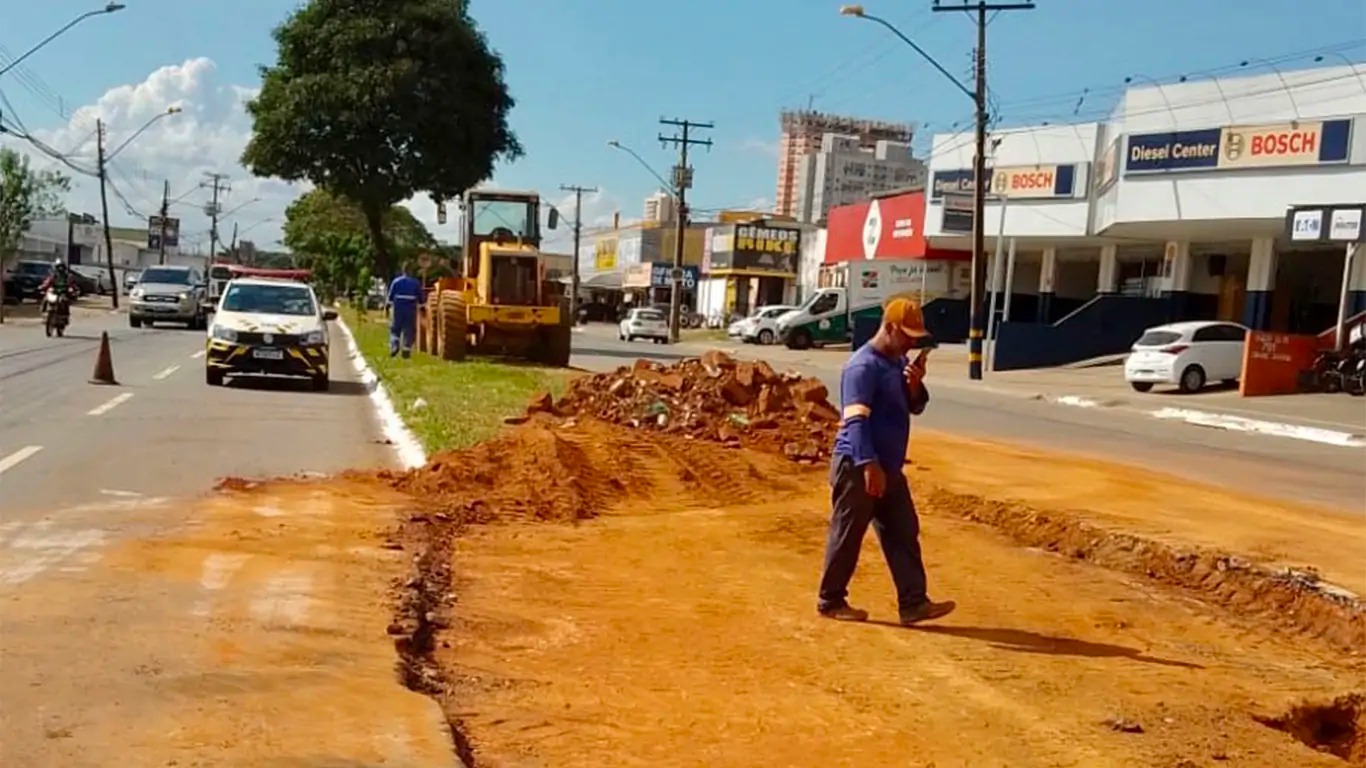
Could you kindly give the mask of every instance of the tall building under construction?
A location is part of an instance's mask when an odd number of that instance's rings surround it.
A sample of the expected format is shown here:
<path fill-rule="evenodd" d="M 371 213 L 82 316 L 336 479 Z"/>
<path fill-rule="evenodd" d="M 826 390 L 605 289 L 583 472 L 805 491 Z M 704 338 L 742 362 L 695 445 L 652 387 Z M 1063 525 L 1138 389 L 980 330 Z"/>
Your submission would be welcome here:
<path fill-rule="evenodd" d="M 820 151 L 825 134 L 836 134 L 858 138 L 861 148 L 874 152 L 881 141 L 910 145 L 915 127 L 908 123 L 896 123 L 832 115 L 810 110 L 782 111 L 780 116 L 781 134 L 779 149 L 776 213 L 786 216 L 796 216 L 798 203 L 798 182 L 799 168 L 803 157 Z"/>

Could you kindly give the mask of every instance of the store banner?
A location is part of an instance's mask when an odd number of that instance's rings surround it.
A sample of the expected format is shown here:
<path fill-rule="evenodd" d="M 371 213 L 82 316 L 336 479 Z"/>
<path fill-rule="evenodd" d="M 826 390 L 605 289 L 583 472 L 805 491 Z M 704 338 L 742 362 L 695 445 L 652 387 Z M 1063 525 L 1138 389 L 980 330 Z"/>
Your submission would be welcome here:
<path fill-rule="evenodd" d="M 651 264 L 632 264 L 624 267 L 622 271 L 622 289 L 647 289 L 651 287 Z"/>
<path fill-rule="evenodd" d="M 943 215 L 940 229 L 946 234 L 972 234 L 974 218 L 974 201 L 971 195 L 949 195 L 944 198 L 943 205 Z"/>
<path fill-rule="evenodd" d="M 1346 163 L 1349 159 L 1353 119 L 1306 121 L 1290 124 L 1270 124 L 1129 135 L 1125 154 L 1124 175 L 1134 175 L 1207 170 L 1236 170 L 1258 168 L 1308 166 Z"/>
<path fill-rule="evenodd" d="M 1077 169 L 1075 165 L 1038 165 L 1034 166 L 996 168 L 990 171 L 991 184 L 989 188 L 993 196 L 1015 199 L 1035 199 L 1066 198 L 1075 196 Z"/>
<path fill-rule="evenodd" d="M 659 288 L 672 288 L 672 265 L 664 263 L 652 263 L 645 265 L 649 270 L 648 283 L 650 287 Z M 700 271 L 698 267 L 689 265 L 682 267 L 681 286 L 684 291 L 694 290 L 700 281 Z"/>
<path fill-rule="evenodd" d="M 974 171 L 970 169 L 959 169 L 957 170 L 937 171 L 932 174 L 930 196 L 931 200 L 939 200 L 948 195 L 961 194 L 971 195 L 975 190 Z"/>
<path fill-rule="evenodd" d="M 594 258 L 594 266 L 596 271 L 613 271 L 617 265 L 617 242 L 615 238 L 602 238 L 595 243 Z"/>
<path fill-rule="evenodd" d="M 1294 206 L 1286 213 L 1286 238 L 1293 243 L 1358 243 L 1366 240 L 1363 222 L 1366 218 L 1366 203 L 1351 204 Z"/>

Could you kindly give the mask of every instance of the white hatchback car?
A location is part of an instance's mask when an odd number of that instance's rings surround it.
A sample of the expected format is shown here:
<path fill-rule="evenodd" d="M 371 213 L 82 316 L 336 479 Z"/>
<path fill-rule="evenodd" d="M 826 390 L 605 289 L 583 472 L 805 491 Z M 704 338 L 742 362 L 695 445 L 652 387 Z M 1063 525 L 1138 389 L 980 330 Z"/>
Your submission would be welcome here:
<path fill-rule="evenodd" d="M 798 308 L 787 305 L 771 305 L 757 308 L 748 318 L 739 322 L 739 338 L 746 343 L 772 344 L 777 338 L 777 320 L 784 315 Z"/>
<path fill-rule="evenodd" d="M 1176 384 L 1181 392 L 1194 393 L 1211 381 L 1234 383 L 1240 378 L 1247 328 L 1233 323 L 1213 321 L 1188 321 L 1150 328 L 1135 342 L 1124 364 L 1125 378 L 1137 392 L 1148 392 L 1157 384 Z"/>
<path fill-rule="evenodd" d="M 636 308 L 630 310 L 619 325 L 619 339 L 626 341 L 633 341 L 638 338 L 650 339 L 659 344 L 667 343 L 669 336 L 667 321 L 665 315 L 661 310 L 652 308 Z"/>

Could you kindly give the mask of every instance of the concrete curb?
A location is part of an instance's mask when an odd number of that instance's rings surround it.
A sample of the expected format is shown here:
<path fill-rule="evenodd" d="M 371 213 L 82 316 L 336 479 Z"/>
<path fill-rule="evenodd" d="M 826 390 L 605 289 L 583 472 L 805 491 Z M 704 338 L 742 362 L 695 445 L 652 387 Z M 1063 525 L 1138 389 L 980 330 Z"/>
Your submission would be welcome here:
<path fill-rule="evenodd" d="M 363 356 L 352 332 L 339 315 L 336 322 L 346 338 L 349 356 L 356 372 L 367 389 L 383 434 L 393 445 L 400 464 L 404 469 L 413 469 L 424 465 L 428 462 L 425 450 L 399 414 L 385 387 Z"/>

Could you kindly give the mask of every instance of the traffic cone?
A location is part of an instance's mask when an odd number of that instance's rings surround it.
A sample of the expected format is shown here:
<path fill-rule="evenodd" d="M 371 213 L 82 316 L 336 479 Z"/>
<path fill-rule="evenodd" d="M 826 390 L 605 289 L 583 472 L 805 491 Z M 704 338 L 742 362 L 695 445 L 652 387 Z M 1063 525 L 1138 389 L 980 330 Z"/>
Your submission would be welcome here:
<path fill-rule="evenodd" d="M 108 333 L 102 332 L 101 342 L 97 359 L 90 383 L 98 385 L 118 385 L 113 368 Z"/>

